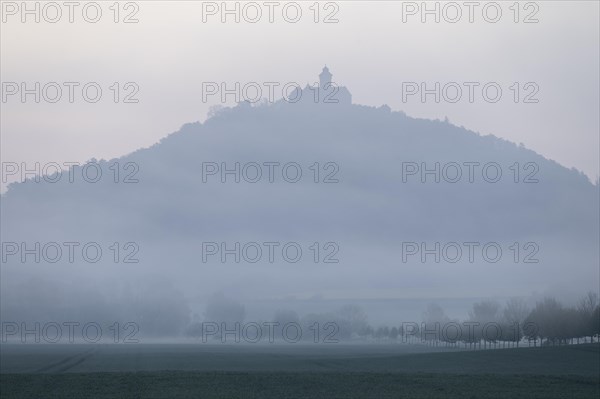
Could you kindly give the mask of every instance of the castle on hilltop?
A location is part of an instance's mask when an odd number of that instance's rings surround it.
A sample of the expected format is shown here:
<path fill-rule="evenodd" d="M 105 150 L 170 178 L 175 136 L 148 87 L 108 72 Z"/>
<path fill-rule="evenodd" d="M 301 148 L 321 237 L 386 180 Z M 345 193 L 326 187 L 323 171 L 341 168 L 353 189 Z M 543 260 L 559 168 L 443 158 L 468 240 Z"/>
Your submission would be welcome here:
<path fill-rule="evenodd" d="M 296 89 L 295 93 L 291 94 L 290 98 L 294 99 L 300 97 L 299 102 L 306 103 L 332 104 L 347 105 L 352 104 L 352 95 L 346 87 L 339 85 L 332 80 L 332 74 L 327 66 L 325 66 L 319 76 L 319 86 L 307 84 L 304 89 Z"/>

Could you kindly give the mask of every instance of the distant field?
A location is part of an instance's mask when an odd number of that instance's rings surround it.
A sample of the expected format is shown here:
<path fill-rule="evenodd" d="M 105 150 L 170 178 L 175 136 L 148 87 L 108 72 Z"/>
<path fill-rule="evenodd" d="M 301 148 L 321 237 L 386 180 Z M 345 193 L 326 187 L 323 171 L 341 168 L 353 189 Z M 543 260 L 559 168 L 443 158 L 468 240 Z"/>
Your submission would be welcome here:
<path fill-rule="evenodd" d="M 367 398 L 600 398 L 600 344 L 586 345 L 477 351 L 456 351 L 432 353 L 428 347 L 396 345 L 343 345 L 273 346 L 251 345 L 185 345 L 0 345 L 0 398 L 81 398 L 138 397 L 219 398 L 224 397 Z"/>

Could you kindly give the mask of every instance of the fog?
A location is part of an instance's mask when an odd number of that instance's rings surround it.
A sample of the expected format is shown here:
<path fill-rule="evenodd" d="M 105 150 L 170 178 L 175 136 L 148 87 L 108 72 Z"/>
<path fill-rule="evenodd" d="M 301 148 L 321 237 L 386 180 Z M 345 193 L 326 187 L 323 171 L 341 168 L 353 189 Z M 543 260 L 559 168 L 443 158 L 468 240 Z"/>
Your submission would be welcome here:
<path fill-rule="evenodd" d="M 358 305 L 374 325 L 421 321 L 424 310 L 432 301 L 447 309 L 449 316 L 464 319 L 473 303 L 486 297 L 504 301 L 514 296 L 534 300 L 552 295 L 568 302 L 596 289 L 598 250 L 598 188 L 579 172 L 562 167 L 530 150 L 495 137 L 479 135 L 445 121 L 415 119 L 385 107 L 364 107 L 346 101 L 332 104 L 307 101 L 239 105 L 218 110 L 208 122 L 187 124 L 158 144 L 118 159 L 92 162 L 94 173 L 78 175 L 86 168 L 73 167 L 73 183 L 66 173 L 12 185 L 2 200 L 3 265 L 2 270 L 2 314 L 10 320 L 147 320 L 142 329 L 150 336 L 180 336 L 193 320 L 213 322 L 207 308 L 215 294 L 228 298 L 244 307 L 242 320 L 255 322 L 273 319 L 279 309 L 331 319 L 346 305 Z"/>

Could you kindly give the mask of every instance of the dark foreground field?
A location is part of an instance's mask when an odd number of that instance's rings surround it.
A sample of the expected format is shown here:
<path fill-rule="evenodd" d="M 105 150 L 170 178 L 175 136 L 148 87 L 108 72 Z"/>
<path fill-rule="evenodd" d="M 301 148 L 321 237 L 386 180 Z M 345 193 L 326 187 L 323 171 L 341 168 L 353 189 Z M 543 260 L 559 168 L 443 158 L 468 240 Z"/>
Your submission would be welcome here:
<path fill-rule="evenodd" d="M 133 397 L 154 398 L 174 397 L 181 398 L 286 398 L 526 398 L 598 398 L 600 394 L 600 346 L 596 344 L 545 348 L 532 348 L 462 352 L 428 353 L 426 348 L 397 345 L 277 347 L 253 346 L 159 345 L 39 346 L 3 345 L 0 352 L 0 397 L 5 398 L 119 398 Z"/>

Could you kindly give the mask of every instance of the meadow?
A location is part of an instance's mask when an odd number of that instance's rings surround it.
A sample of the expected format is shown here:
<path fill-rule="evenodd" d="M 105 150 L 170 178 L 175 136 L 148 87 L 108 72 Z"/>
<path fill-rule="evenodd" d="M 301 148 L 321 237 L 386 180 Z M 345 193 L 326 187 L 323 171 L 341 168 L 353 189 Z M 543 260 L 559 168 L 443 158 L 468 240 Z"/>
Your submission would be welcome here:
<path fill-rule="evenodd" d="M 254 398 L 438 398 L 597 398 L 600 394 L 600 344 L 591 344 L 548 347 L 468 351 L 452 349 L 441 351 L 422 345 L 283 345 L 136 344 L 132 345 L 4 345 L 0 346 L 0 398 L 7 398 L 162 398 L 167 397 L 190 398 L 223 398 L 227 397 Z"/>

